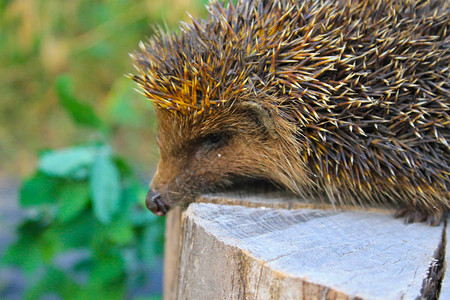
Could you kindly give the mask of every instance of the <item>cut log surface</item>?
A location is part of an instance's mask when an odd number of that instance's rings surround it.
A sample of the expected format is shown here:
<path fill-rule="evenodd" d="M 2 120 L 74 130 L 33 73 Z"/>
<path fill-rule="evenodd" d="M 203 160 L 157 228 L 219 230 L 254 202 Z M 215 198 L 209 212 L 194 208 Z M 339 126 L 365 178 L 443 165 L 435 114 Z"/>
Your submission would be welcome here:
<path fill-rule="evenodd" d="M 289 210 L 282 208 L 287 202 L 273 201 L 270 208 L 249 206 L 262 206 L 250 198 L 226 201 L 228 205 L 218 204 L 224 203 L 223 199 L 234 199 L 222 196 L 209 198 L 213 203 L 192 203 L 184 213 L 178 229 L 169 229 L 179 234 L 177 249 L 166 249 L 166 255 L 172 255 L 170 268 L 166 266 L 165 299 L 389 299 L 414 299 L 420 297 L 428 275 L 442 241 L 444 226 L 432 227 L 420 223 L 405 225 L 401 219 L 394 219 L 390 211 L 366 211 L 358 210 L 344 211 L 306 208 Z M 447 292 L 443 282 L 442 296 Z"/>

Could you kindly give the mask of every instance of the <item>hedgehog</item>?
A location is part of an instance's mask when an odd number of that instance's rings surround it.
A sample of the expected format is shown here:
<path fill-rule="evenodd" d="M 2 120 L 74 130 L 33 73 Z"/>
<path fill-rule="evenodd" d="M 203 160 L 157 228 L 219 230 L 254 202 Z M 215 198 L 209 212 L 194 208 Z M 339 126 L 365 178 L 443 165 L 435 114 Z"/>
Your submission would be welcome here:
<path fill-rule="evenodd" d="M 225 3 L 211 2 L 208 7 L 208 17 L 202 21 L 191 17 L 190 23 L 181 23 L 179 34 L 160 30 L 131 55 L 138 74 L 129 76 L 140 86 L 138 90 L 154 104 L 158 126 L 157 139 L 160 159 L 146 199 L 146 206 L 157 215 L 164 215 L 171 207 L 189 205 L 198 195 L 248 179 L 264 180 L 298 195 L 328 201 L 335 205 L 385 206 L 397 208 L 396 216 L 405 218 L 406 223 L 427 221 L 431 225 L 438 225 L 449 208 L 450 166 L 450 71 L 450 12 L 448 0 L 305 0 L 301 1 L 287 0 L 263 1 L 250 0 Z"/>

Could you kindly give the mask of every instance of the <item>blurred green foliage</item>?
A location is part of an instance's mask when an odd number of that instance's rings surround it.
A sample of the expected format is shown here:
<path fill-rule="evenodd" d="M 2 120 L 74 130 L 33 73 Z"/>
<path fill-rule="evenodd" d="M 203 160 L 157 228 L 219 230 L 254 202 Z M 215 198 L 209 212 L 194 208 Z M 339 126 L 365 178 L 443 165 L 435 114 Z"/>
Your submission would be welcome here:
<path fill-rule="evenodd" d="M 134 72 L 128 53 L 136 50 L 139 41 L 151 36 L 153 24 L 161 24 L 171 30 L 176 30 L 178 22 L 189 19 L 186 12 L 198 17 L 205 15 L 204 5 L 208 0 L 70 0 L 0 0 L 0 95 L 0 175 L 19 176 L 34 173 L 23 181 L 20 193 L 20 205 L 25 212 L 25 218 L 17 229 L 17 239 L 7 250 L 2 259 L 2 265 L 15 265 L 26 273 L 26 298 L 35 299 L 50 293 L 64 299 L 117 299 L 130 298 L 130 291 L 142 284 L 158 257 L 162 254 L 164 218 L 156 218 L 144 208 L 145 189 L 138 174 L 148 178 L 156 162 L 157 152 L 154 140 L 155 120 L 151 104 L 133 90 L 135 84 L 123 75 Z M 144 299 L 153 299 L 160 295 L 145 295 Z"/>
<path fill-rule="evenodd" d="M 157 159 L 153 138 L 154 122 L 150 103 L 132 89 L 137 86 L 123 75 L 135 72 L 128 54 L 138 49 L 138 42 L 151 36 L 153 26 L 157 24 L 176 31 L 180 20 L 188 20 L 187 10 L 194 16 L 205 15 L 204 0 L 73 0 L 69 1 L 51 0 L 1 0 L 0 5 L 0 80 L 0 175 L 5 172 L 17 176 L 23 176 L 31 172 L 36 161 L 35 151 L 43 149 L 58 148 L 96 138 L 94 133 L 73 123 L 57 104 L 57 96 L 53 86 L 57 77 L 62 73 L 70 73 L 76 93 L 96 110 L 105 122 L 115 121 L 111 142 L 117 151 L 126 157 L 133 158 L 131 163 L 136 166 L 147 166 L 139 172 L 149 171 L 147 167 Z"/>
<path fill-rule="evenodd" d="M 72 91 L 70 77 L 63 75 L 56 79 L 56 88 L 60 103 L 79 126 L 87 127 L 96 132 L 98 137 L 97 141 L 60 150 L 52 150 L 41 153 L 37 170 L 34 175 L 24 181 L 20 193 L 20 205 L 29 212 L 17 231 L 18 239 L 6 252 L 1 263 L 19 267 L 27 273 L 29 285 L 26 298 L 37 299 L 49 293 L 54 293 L 64 299 L 122 299 L 140 283 L 136 280 L 130 280 L 129 272 L 134 272 L 133 278 L 146 278 L 145 269 L 135 271 L 133 266 L 140 265 L 152 266 L 158 256 L 162 255 L 164 232 L 164 218 L 159 218 L 148 212 L 143 206 L 146 190 L 136 177 L 128 162 L 115 154 L 108 141 L 111 136 L 110 127 L 97 115 L 91 106 L 78 100 Z M 69 266 L 62 267 L 59 257 L 63 256 L 72 251 L 82 251 L 83 255 Z"/>

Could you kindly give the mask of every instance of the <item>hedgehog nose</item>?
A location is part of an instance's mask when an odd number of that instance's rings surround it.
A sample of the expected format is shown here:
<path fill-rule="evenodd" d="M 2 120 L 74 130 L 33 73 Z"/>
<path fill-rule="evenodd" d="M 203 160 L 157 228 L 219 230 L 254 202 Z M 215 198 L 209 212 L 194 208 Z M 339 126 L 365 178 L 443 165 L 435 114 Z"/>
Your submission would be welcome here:
<path fill-rule="evenodd" d="M 146 204 L 147 208 L 155 214 L 159 216 L 163 216 L 169 211 L 170 207 L 170 206 L 163 201 L 162 196 L 158 193 L 155 192 L 150 189 L 147 194 L 146 199 Z"/>

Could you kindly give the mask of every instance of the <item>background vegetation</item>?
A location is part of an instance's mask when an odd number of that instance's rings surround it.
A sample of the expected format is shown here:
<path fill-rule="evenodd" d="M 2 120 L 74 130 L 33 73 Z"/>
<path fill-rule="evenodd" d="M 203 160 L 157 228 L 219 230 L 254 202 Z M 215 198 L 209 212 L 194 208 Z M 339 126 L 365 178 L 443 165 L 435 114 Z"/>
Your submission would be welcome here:
<path fill-rule="evenodd" d="M 0 6 L 0 178 L 5 177 L 25 178 L 20 188 L 19 202 L 23 217 L 17 228 L 0 228 L 16 232 L 15 240 L 3 253 L 1 268 L 18 267 L 25 275 L 25 289 L 19 294 L 32 300 L 47 295 L 65 299 L 94 299 L 151 298 L 159 295 L 135 292 L 147 282 L 152 269 L 160 267 L 163 239 L 163 219 L 154 217 L 144 209 L 145 188 L 156 162 L 157 152 L 153 138 L 155 123 L 151 104 L 133 90 L 135 84 L 123 75 L 134 72 L 128 53 L 137 49 L 138 42 L 152 35 L 152 24 L 164 24 L 171 30 L 175 30 L 179 21 L 188 19 L 187 12 L 200 17 L 205 14 L 204 0 L 142 0 L 138 1 L 126 0 L 2 0 Z M 0 299 L 10 288 L 0 280 Z"/>
<path fill-rule="evenodd" d="M 195 16 L 205 15 L 204 0 L 73 0 L 69 1 L 51 0 L 1 0 L 0 5 L 0 149 L 0 171 L 21 176 L 30 174 L 37 160 L 36 150 L 52 148 L 59 148 L 89 140 L 95 134 L 77 126 L 58 104 L 54 83 L 61 73 L 70 73 L 77 96 L 93 106 L 95 111 L 108 122 L 115 122 L 113 145 L 122 154 L 133 159 L 136 166 L 144 165 L 147 173 L 148 163 L 154 161 L 156 155 L 153 142 L 151 105 L 132 89 L 136 86 L 123 76 L 134 71 L 128 54 L 136 49 L 139 41 L 151 36 L 153 25 L 165 23 L 170 30 L 176 30 L 179 21 L 188 19 L 186 11 Z"/>

